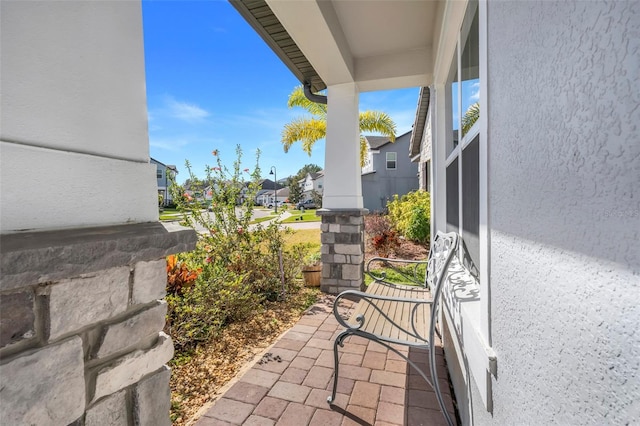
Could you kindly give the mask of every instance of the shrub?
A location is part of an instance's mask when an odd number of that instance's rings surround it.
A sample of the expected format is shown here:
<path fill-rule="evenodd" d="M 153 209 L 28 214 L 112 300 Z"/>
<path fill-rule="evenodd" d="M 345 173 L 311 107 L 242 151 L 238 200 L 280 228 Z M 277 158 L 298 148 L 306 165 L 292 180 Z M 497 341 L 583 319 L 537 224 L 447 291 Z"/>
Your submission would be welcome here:
<path fill-rule="evenodd" d="M 185 290 L 192 286 L 202 269 L 194 270 L 190 270 L 184 262 L 179 261 L 177 255 L 171 255 L 167 257 L 167 294 L 176 294 L 180 295 L 183 294 Z"/>
<path fill-rule="evenodd" d="M 373 214 L 366 217 L 365 222 L 365 231 L 369 238 L 373 248 L 378 256 L 387 257 L 399 246 L 399 244 L 397 232 L 393 229 L 392 225 L 388 217 L 380 214 Z"/>
<path fill-rule="evenodd" d="M 231 322 L 245 319 L 254 312 L 259 312 L 264 300 L 275 300 L 298 288 L 295 278 L 299 273 L 304 250 L 297 247 L 285 250 L 284 239 L 285 233 L 290 231 L 281 230 L 276 220 L 265 226 L 261 224 L 250 225 L 253 209 L 253 202 L 260 177 L 260 170 L 257 162 L 252 174 L 248 169 L 240 170 L 242 151 L 237 147 L 237 157 L 231 170 L 224 166 L 217 150 L 212 151 L 217 163 L 216 167 L 207 167 L 204 183 L 211 200 L 207 209 L 202 198 L 187 196 L 182 188 L 174 183 L 171 187 L 174 200 L 178 200 L 178 210 L 182 212 L 184 223 L 198 230 L 198 241 L 193 252 L 179 254 L 168 267 L 169 278 L 173 277 L 174 284 L 168 290 L 167 330 L 172 337 L 179 351 L 189 350 L 213 337 L 223 327 Z M 189 164 L 185 162 L 191 181 L 196 181 Z M 198 275 L 190 286 L 187 279 Z"/>
<path fill-rule="evenodd" d="M 389 217 L 395 229 L 408 239 L 415 242 L 423 244 L 428 244 L 430 237 L 430 195 L 427 191 L 417 190 L 404 195 L 400 198 L 395 194 L 393 201 L 388 202 Z"/>

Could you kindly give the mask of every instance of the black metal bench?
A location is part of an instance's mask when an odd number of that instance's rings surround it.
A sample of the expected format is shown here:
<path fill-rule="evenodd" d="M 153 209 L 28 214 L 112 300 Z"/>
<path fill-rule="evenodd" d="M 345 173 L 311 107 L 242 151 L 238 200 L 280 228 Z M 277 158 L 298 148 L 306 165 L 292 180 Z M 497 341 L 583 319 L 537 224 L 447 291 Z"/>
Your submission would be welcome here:
<path fill-rule="evenodd" d="M 338 346 L 342 347 L 346 338 L 350 336 L 359 336 L 377 342 L 405 359 L 435 391 L 441 410 L 449 426 L 455 424 L 446 408 L 440 387 L 436 368 L 435 337 L 439 333 L 437 329 L 442 289 L 448 267 L 458 247 L 458 236 L 454 233 L 445 234 L 438 233 L 431 248 L 427 261 L 406 261 L 398 259 L 375 258 L 379 261 L 402 262 L 416 267 L 426 264 L 426 276 L 422 283 L 418 272 L 410 273 L 409 283 L 416 284 L 416 279 L 421 285 L 405 285 L 392 283 L 385 275 L 372 275 L 375 281 L 369 285 L 366 292 L 351 290 L 345 291 L 336 297 L 333 314 L 345 330 L 338 335 L 334 343 L 334 361 L 335 367 L 333 389 L 328 401 L 332 404 L 336 396 L 339 369 Z M 429 365 L 432 381 L 425 372 L 404 354 L 394 348 L 394 344 L 429 350 Z M 339 303 L 342 298 L 359 300 L 357 306 L 349 319 L 342 318 L 338 311 Z"/>

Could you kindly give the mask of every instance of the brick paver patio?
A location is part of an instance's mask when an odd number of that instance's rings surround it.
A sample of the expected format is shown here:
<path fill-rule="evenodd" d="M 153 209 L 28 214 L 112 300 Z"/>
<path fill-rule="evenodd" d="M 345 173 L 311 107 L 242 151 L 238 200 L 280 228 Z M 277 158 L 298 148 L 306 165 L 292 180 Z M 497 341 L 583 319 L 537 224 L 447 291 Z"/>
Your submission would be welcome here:
<path fill-rule="evenodd" d="M 333 384 L 333 340 L 341 330 L 332 313 L 333 297 L 326 296 L 314 306 L 287 332 L 219 399 L 194 424 L 198 426 L 251 425 L 305 426 L 398 425 L 418 426 L 423 425 L 447 425 L 439 409 L 434 391 L 400 356 L 378 344 L 358 337 L 350 337 L 340 351 L 340 366 L 337 398 L 334 406 L 327 403 Z M 438 354 L 438 371 L 449 411 L 454 414 L 442 349 Z M 427 352 L 399 346 L 399 350 L 409 355 L 410 359 L 427 371 Z M 346 315 L 352 307 L 347 301 L 344 308 Z"/>

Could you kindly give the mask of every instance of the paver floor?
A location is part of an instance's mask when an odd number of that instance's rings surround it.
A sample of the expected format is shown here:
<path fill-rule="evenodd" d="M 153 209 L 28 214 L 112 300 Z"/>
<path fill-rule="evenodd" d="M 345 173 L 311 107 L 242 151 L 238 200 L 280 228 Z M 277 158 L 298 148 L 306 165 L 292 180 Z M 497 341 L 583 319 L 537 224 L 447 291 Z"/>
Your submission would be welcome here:
<path fill-rule="evenodd" d="M 340 352 L 340 367 L 336 401 L 332 406 L 327 403 L 333 384 L 333 340 L 342 330 L 332 313 L 333 297 L 326 296 L 314 306 L 287 332 L 218 400 L 195 422 L 196 426 L 253 425 L 301 426 L 402 425 L 414 426 L 427 425 L 446 425 L 433 390 L 400 356 L 378 344 L 358 337 L 349 337 Z M 454 406 L 450 394 L 443 354 L 440 348 L 438 354 L 438 370 L 448 410 L 454 419 Z M 399 346 L 397 348 L 427 372 L 427 352 Z M 346 318 L 353 306 L 347 301 L 341 308 Z"/>

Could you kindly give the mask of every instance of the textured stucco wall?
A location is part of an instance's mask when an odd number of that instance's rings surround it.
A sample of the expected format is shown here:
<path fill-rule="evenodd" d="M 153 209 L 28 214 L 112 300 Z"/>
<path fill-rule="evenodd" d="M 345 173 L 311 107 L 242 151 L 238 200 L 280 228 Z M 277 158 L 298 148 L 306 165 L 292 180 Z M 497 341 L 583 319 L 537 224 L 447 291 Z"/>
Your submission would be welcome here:
<path fill-rule="evenodd" d="M 0 105 L 1 211 L 0 232 L 5 233 L 28 229 L 32 230 L 151 221 L 157 220 L 157 196 L 154 167 L 149 164 L 141 6 L 139 2 L 93 2 L 3 1 L 0 5 L 0 35 L 2 55 L 0 78 Z"/>
<path fill-rule="evenodd" d="M 489 208 L 491 231 L 491 313 L 493 347 L 498 357 L 498 375 L 493 384 L 493 417 L 479 403 L 475 403 L 474 424 L 636 424 L 640 416 L 640 335 L 637 331 L 640 320 L 640 106 L 640 1 L 588 2 L 529 2 L 488 2 L 488 85 Z"/>

